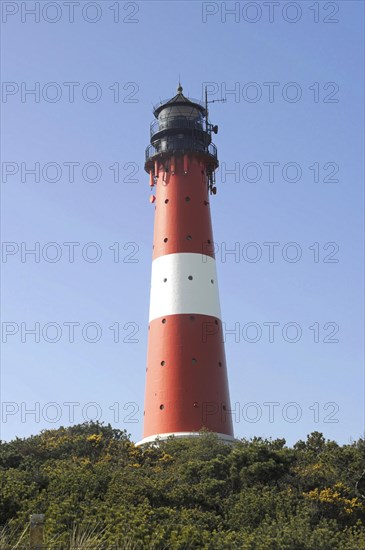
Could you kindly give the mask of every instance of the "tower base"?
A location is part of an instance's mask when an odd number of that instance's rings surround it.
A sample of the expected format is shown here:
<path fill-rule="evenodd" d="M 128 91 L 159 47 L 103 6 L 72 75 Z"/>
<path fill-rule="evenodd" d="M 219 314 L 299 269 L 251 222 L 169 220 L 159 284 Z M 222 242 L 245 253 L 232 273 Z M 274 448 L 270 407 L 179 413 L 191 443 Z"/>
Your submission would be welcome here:
<path fill-rule="evenodd" d="M 174 432 L 170 433 L 166 433 L 153 435 L 145 438 L 134 445 L 139 446 L 150 443 L 157 443 L 162 441 L 166 441 L 169 437 L 173 436 L 177 438 L 185 438 L 198 437 L 202 435 L 200 432 Z M 232 436 L 225 434 L 219 433 L 215 433 L 218 440 L 224 443 L 231 444 L 235 443 L 236 439 Z"/>

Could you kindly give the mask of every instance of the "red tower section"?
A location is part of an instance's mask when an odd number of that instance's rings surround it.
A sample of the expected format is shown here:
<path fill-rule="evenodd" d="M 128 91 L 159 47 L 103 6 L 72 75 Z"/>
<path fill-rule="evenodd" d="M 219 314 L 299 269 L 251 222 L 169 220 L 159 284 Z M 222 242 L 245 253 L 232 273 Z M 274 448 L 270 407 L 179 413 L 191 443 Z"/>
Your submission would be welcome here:
<path fill-rule="evenodd" d="M 147 148 L 145 169 L 150 175 L 150 185 L 157 193 L 151 196 L 151 202 L 155 204 L 155 221 L 153 251 L 144 419 L 143 443 L 171 436 L 185 437 L 197 435 L 202 428 L 215 432 L 223 440 L 233 440 L 233 434 L 219 298 L 210 210 L 210 197 L 215 193 L 214 172 L 218 165 L 216 146 L 211 141 L 211 133 L 218 130 L 209 123 L 206 107 L 199 102 L 185 97 L 179 84 L 177 96 L 160 104 L 154 110 L 156 121 L 151 124 L 151 145 Z"/>

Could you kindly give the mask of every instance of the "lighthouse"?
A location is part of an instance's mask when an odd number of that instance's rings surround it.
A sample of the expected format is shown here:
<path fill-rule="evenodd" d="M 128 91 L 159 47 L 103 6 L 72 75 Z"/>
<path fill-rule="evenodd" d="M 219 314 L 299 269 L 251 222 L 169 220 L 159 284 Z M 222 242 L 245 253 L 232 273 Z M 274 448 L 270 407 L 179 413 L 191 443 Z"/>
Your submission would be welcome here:
<path fill-rule="evenodd" d="M 227 373 L 210 209 L 210 200 L 216 196 L 215 171 L 218 166 L 217 150 L 211 136 L 219 130 L 208 121 L 208 102 L 203 103 L 185 96 L 179 83 L 176 96 L 155 105 L 153 113 L 155 118 L 150 127 L 151 144 L 146 148 L 145 169 L 149 175 L 151 194 L 150 201 L 155 207 L 152 269 L 150 299 L 143 438 L 139 445 L 172 437 L 196 437 L 203 428 L 217 434 L 218 438 L 227 442 L 234 440 L 231 414 Z"/>

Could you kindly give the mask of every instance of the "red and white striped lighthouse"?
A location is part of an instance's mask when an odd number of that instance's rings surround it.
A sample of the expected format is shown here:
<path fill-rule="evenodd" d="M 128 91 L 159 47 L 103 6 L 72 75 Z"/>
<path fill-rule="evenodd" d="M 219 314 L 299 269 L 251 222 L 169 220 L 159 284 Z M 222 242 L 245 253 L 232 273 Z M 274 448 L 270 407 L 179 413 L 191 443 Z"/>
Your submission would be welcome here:
<path fill-rule="evenodd" d="M 212 132 L 217 133 L 217 128 L 208 121 L 207 104 L 184 97 L 180 83 L 176 94 L 172 99 L 160 103 L 154 109 L 155 120 L 151 125 L 151 145 L 147 148 L 145 168 L 150 175 L 151 201 L 155 206 L 155 218 L 149 321 L 149 328 L 143 439 L 141 444 L 170 436 L 183 437 L 197 436 L 202 427 L 216 433 L 221 440 L 233 441 L 233 434 L 225 355 L 210 210 L 210 197 L 215 195 L 214 174 L 218 164 L 216 147 L 211 141 Z"/>

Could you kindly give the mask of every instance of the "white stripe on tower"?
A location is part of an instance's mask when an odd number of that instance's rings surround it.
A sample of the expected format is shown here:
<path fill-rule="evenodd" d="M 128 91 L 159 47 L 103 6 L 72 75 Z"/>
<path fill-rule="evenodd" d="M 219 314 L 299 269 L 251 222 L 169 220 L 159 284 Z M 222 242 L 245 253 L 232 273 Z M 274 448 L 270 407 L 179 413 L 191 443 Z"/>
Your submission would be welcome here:
<path fill-rule="evenodd" d="M 161 256 L 153 260 L 152 265 L 151 290 L 149 321 L 169 315 L 184 314 L 198 314 L 211 316 L 221 319 L 215 260 L 212 257 L 196 253 L 175 253 Z"/>

